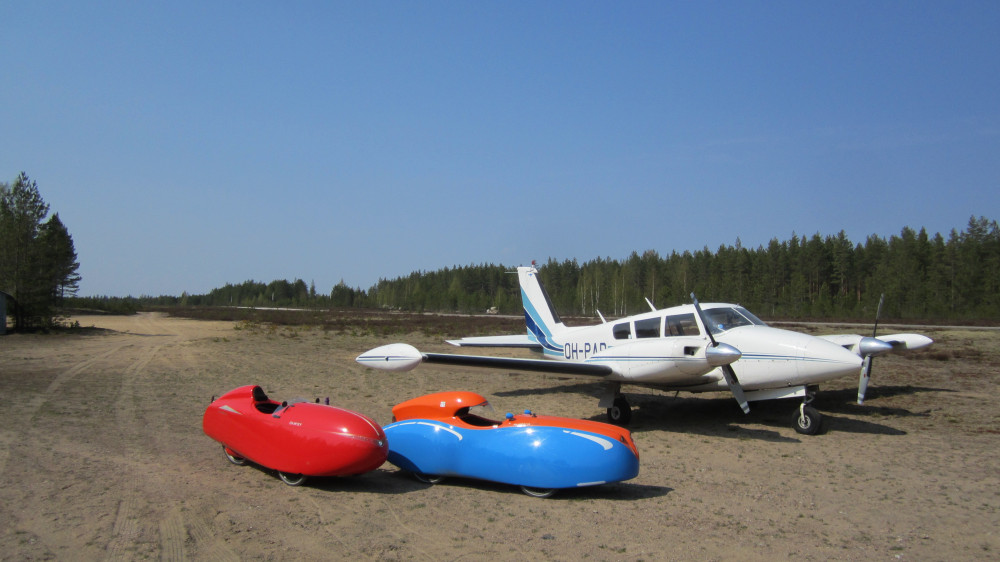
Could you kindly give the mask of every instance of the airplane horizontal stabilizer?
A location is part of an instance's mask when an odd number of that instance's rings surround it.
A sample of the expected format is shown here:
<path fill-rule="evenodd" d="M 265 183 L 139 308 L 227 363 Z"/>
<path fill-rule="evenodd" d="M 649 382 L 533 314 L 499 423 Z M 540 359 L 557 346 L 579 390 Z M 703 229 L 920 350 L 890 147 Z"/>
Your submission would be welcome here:
<path fill-rule="evenodd" d="M 478 337 L 467 337 L 456 340 L 446 340 L 449 344 L 461 347 L 500 347 L 523 348 L 536 349 L 541 350 L 541 345 L 532 337 L 526 334 L 519 335 L 486 336 Z"/>

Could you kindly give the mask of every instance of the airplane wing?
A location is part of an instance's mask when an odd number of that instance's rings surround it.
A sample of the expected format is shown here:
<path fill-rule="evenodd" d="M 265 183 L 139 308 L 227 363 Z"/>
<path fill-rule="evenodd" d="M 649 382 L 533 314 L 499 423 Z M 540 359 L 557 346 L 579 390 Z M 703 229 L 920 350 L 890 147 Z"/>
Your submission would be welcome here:
<path fill-rule="evenodd" d="M 357 362 L 363 365 L 390 371 L 410 371 L 422 362 L 440 364 L 490 368 L 577 375 L 604 376 L 612 374 L 612 369 L 606 365 L 543 360 L 430 353 L 422 353 L 414 347 L 407 344 L 397 343 L 379 347 L 366 352 L 356 358 Z"/>
<path fill-rule="evenodd" d="M 922 334 L 903 333 L 897 334 L 883 335 L 876 338 L 870 338 L 855 334 L 842 334 L 817 336 L 841 346 L 863 357 L 867 355 L 879 355 L 886 351 L 898 353 L 924 348 L 933 343 L 932 339 Z M 873 353 L 865 344 L 872 339 L 888 344 L 892 349 L 879 349 Z"/>
<path fill-rule="evenodd" d="M 858 404 L 863 404 L 870 379 L 873 361 L 875 357 L 889 353 L 901 353 L 926 347 L 933 343 L 932 339 L 920 334 L 905 333 L 901 334 L 893 334 L 876 337 L 870 337 L 852 334 L 817 336 L 821 338 L 841 346 L 864 359 L 860 373 L 858 389 Z"/>
<path fill-rule="evenodd" d="M 480 337 L 467 337 L 456 340 L 446 340 L 449 344 L 461 347 L 493 347 L 524 348 L 541 350 L 542 346 L 533 337 L 526 334 L 519 335 L 486 336 Z"/>

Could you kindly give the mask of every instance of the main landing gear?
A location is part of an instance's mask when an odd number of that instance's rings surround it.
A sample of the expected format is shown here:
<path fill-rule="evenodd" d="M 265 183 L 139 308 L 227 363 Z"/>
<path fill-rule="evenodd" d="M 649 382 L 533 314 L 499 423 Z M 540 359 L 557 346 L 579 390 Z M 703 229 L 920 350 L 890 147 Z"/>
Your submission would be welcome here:
<path fill-rule="evenodd" d="M 607 416 L 611 424 L 622 426 L 627 426 L 630 422 L 632 413 L 628 401 L 624 395 L 618 394 L 614 399 L 612 406 L 607 409 Z"/>
<path fill-rule="evenodd" d="M 609 382 L 600 396 L 599 407 L 607 408 L 607 416 L 610 423 L 621 426 L 628 426 L 632 416 L 631 408 L 627 399 L 621 392 L 621 382 Z"/>
<path fill-rule="evenodd" d="M 798 387 L 793 394 L 775 395 L 760 399 L 789 398 L 795 396 L 802 396 L 802 402 L 795 410 L 792 420 L 792 426 L 796 432 L 806 435 L 815 435 L 820 433 L 823 417 L 811 404 L 815 397 L 816 387 Z M 632 415 L 630 404 L 625 396 L 620 393 L 620 385 L 615 385 L 610 387 L 602 397 L 599 406 L 607 407 L 607 418 L 610 423 L 621 426 L 626 426 L 630 423 Z"/>

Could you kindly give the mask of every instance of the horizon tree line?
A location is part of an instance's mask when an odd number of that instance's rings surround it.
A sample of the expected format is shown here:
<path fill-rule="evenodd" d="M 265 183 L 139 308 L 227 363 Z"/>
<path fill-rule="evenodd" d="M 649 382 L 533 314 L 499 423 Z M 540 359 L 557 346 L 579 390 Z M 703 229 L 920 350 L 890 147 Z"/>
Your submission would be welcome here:
<path fill-rule="evenodd" d="M 648 310 L 647 299 L 660 308 L 689 302 L 691 292 L 703 301 L 738 302 L 766 318 L 808 318 L 873 319 L 880 294 L 885 294 L 884 317 L 902 319 L 978 321 L 1000 321 L 1000 229 L 996 220 L 972 215 L 963 231 L 952 229 L 947 237 L 908 227 L 887 239 L 872 234 L 862 243 L 853 243 L 842 230 L 835 235 L 792 236 L 789 240 L 772 239 L 765 247 L 745 248 L 737 237 L 736 244 L 660 256 L 655 250 L 633 251 L 626 259 L 597 258 L 584 262 L 548 258 L 538 272 L 559 313 L 566 315 L 619 317 Z M 347 286 L 342 280 L 327 293 L 318 292 L 314 282 L 278 280 L 266 283 L 250 280 L 217 288 L 204 295 L 75 298 L 81 280 L 73 239 L 59 217 L 41 197 L 37 184 L 22 171 L 11 184 L 0 182 L 0 290 L 14 297 L 11 308 L 16 330 L 52 326 L 64 306 L 130 313 L 144 306 L 227 306 L 329 308 L 370 308 L 414 311 L 521 314 L 522 304 L 514 267 L 487 263 L 415 272 L 393 279 L 381 279 L 366 290 Z"/>
<path fill-rule="evenodd" d="M 872 320 L 881 294 L 885 294 L 884 317 L 902 319 L 1000 320 L 1000 230 L 995 220 L 972 217 L 965 231 L 952 230 L 947 238 L 907 227 L 887 240 L 873 234 L 862 243 L 853 244 L 842 230 L 837 235 L 801 237 L 794 234 L 785 242 L 773 238 L 766 247 L 745 248 L 738 239 L 735 245 L 722 245 L 715 253 L 708 249 L 660 256 L 656 251 L 633 252 L 626 260 L 596 259 L 585 262 L 549 259 L 539 269 L 539 275 L 560 314 L 622 316 L 649 310 L 647 298 L 660 308 L 689 302 L 692 291 L 702 301 L 738 302 L 764 317 L 793 319 L 816 318 Z M 393 280 L 382 280 L 366 293 L 371 305 L 403 309 L 480 311 L 492 305 L 507 313 L 520 313 L 521 305 L 516 279 L 501 273 L 511 269 L 490 264 L 419 273 Z"/>
<path fill-rule="evenodd" d="M 884 317 L 897 319 L 979 321 L 1000 320 L 1000 230 L 996 220 L 973 216 L 963 231 L 952 230 L 947 237 L 908 227 L 887 239 L 872 234 L 862 243 L 851 242 L 843 231 L 833 235 L 792 236 L 788 241 L 771 240 L 766 247 L 745 248 L 738 238 L 736 244 L 660 256 L 656 251 L 634 252 L 624 260 L 598 258 L 584 262 L 549 259 L 538 268 L 540 276 L 558 311 L 563 315 L 619 317 L 648 310 L 647 298 L 659 308 L 688 303 L 692 292 L 703 302 L 737 302 L 765 318 L 833 318 L 872 321 L 881 294 L 885 294 Z M 522 304 L 514 266 L 484 264 L 418 271 L 393 279 L 381 279 L 367 290 L 347 286 L 342 280 L 325 295 L 300 279 L 228 284 L 204 294 L 137 298 L 136 305 L 163 305 L 334 308 L 372 308 L 426 312 L 482 313 L 495 307 L 502 314 L 521 314 Z"/>

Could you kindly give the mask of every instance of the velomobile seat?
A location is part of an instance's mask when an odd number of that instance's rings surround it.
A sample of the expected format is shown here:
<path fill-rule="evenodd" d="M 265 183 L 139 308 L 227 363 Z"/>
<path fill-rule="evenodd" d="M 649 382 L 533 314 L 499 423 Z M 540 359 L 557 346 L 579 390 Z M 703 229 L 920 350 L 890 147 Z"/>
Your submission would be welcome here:
<path fill-rule="evenodd" d="M 255 386 L 252 391 L 252 397 L 255 402 L 265 402 L 269 400 L 268 396 L 266 394 L 260 386 Z"/>
<path fill-rule="evenodd" d="M 267 414 L 272 414 L 279 406 L 278 404 L 271 401 L 261 387 L 255 386 L 252 392 L 252 396 L 255 408 L 262 413 Z"/>

